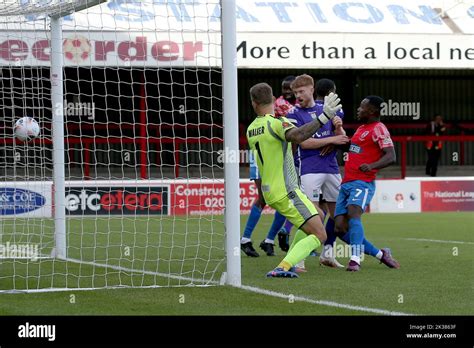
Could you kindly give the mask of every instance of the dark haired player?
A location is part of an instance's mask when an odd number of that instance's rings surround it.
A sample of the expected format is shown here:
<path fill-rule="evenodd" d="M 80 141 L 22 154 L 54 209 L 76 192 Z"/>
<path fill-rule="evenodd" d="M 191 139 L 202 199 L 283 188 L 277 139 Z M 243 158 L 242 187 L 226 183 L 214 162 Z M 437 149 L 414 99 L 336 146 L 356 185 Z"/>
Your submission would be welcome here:
<path fill-rule="evenodd" d="M 386 126 L 380 122 L 380 114 L 384 101 L 380 96 L 367 96 L 361 103 L 357 111 L 358 118 L 363 124 L 356 131 L 351 140 L 348 159 L 345 165 L 345 173 L 337 200 L 335 214 L 336 233 L 340 235 L 342 239 L 350 243 L 352 251 L 352 255 L 347 268 L 348 271 L 360 271 L 361 252 L 374 256 L 390 268 L 400 268 L 399 263 L 391 257 L 390 249 L 377 249 L 364 238 L 364 231 L 361 221 L 361 216 L 370 202 L 374 194 L 376 173 L 381 169 L 395 163 L 396 156 L 393 144 Z"/>

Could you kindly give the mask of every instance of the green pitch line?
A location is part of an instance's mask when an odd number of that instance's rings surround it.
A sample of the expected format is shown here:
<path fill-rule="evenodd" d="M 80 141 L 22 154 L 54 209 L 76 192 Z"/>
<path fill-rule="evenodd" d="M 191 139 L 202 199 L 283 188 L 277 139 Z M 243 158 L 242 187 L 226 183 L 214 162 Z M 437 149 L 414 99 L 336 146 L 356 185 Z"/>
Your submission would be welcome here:
<path fill-rule="evenodd" d="M 342 315 L 358 315 L 365 314 L 356 311 L 346 310 L 314 305 L 303 302 L 275 298 L 225 286 L 216 286 L 208 288 L 176 288 L 103 290 L 32 294 L 0 295 L 4 300 L 0 310 L 0 315 L 201 315 L 323 315 L 331 315 L 336 313 Z M 76 303 L 70 303 L 72 298 Z"/>
<path fill-rule="evenodd" d="M 369 214 L 363 218 L 367 238 L 379 247 L 389 247 L 401 264 L 401 270 L 389 269 L 367 256 L 360 273 L 353 273 L 318 266 L 317 257 L 309 257 L 306 261 L 308 271 L 298 279 L 267 279 L 264 274 L 274 267 L 285 254 L 276 247 L 276 257 L 267 257 L 262 251 L 259 258 L 242 257 L 243 285 L 263 289 L 260 294 L 224 286 L 155 288 L 151 289 L 111 289 L 87 291 L 70 290 L 63 292 L 32 294 L 1 294 L 0 315 L 64 314 L 151 315 L 203 315 L 207 314 L 228 315 L 259 314 L 278 315 L 352 315 L 375 314 L 348 309 L 355 307 L 378 309 L 389 312 L 442 315 L 469 314 L 474 313 L 474 305 L 471 294 L 473 274 L 472 259 L 474 245 L 433 242 L 429 240 L 473 242 L 471 230 L 474 222 L 473 213 Z M 93 265 L 61 261 L 43 260 L 35 266 L 22 261 L 0 260 L 0 289 L 23 288 L 28 283 L 30 288 L 50 286 L 87 287 L 117 286 L 184 285 L 190 282 L 182 279 L 170 279 L 156 274 L 170 272 L 188 277 L 218 281 L 224 266 L 222 218 L 208 218 L 187 220 L 175 218 L 161 220 L 136 218 L 71 220 L 69 246 L 70 257 L 112 265 L 116 268 L 106 268 Z M 17 241 L 37 241 L 52 247 L 52 225 L 48 222 L 16 220 L 15 224 L 3 222 L 3 243 L 15 229 Z M 258 246 L 271 224 L 273 216 L 263 216 L 253 236 L 254 245 Z M 321 304 L 326 302 L 350 306 L 345 308 Z M 270 297 L 269 290 L 289 297 Z M 339 261 L 345 265 L 348 259 L 340 257 Z M 301 297 L 311 301 L 305 302 L 294 300 Z M 244 215 L 241 220 L 242 230 L 246 219 Z M 126 257 L 123 250 L 128 250 L 130 256 Z M 132 272 L 123 269 L 138 270 Z"/>
<path fill-rule="evenodd" d="M 390 247 L 394 256 L 401 264 L 401 269 L 397 270 L 389 269 L 374 258 L 367 256 L 359 273 L 352 273 L 337 269 L 330 269 L 319 265 L 316 257 L 309 257 L 306 261 L 307 272 L 294 282 L 283 279 L 264 280 L 263 274 L 275 266 L 284 254 L 277 249 L 277 257 L 261 256 L 257 258 L 243 257 L 242 264 L 244 284 L 257 287 L 322 300 L 329 300 L 340 303 L 418 314 L 469 314 L 474 312 L 474 302 L 472 298 L 472 281 L 474 274 L 472 259 L 474 252 L 474 244 L 446 244 L 434 242 L 406 240 L 409 238 L 473 242 L 472 227 L 474 223 L 473 213 L 425 213 L 423 214 L 369 214 L 363 217 L 366 237 L 379 247 Z M 265 217 L 264 222 L 258 228 L 258 236 L 253 239 L 258 244 L 264 238 L 266 230 L 270 227 L 272 217 Z M 349 258 L 338 258 L 341 263 L 346 265 Z"/>

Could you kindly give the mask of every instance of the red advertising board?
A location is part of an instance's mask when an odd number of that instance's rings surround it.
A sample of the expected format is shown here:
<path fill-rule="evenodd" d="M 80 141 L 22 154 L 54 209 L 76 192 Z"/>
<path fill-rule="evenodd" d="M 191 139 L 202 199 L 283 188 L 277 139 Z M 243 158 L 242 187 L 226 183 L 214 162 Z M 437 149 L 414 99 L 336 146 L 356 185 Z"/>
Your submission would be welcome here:
<path fill-rule="evenodd" d="M 180 183 L 175 183 L 170 185 L 170 215 L 219 215 L 224 213 L 225 202 L 224 193 L 224 182 L 216 182 L 202 181 L 204 182 Z M 249 214 L 252 205 L 258 196 L 256 185 L 252 182 L 240 182 L 240 206 L 241 214 Z M 270 213 L 274 211 L 267 207 L 263 213 Z"/>
<path fill-rule="evenodd" d="M 224 213 L 226 201 L 224 195 L 224 182 L 220 180 L 202 179 L 204 180 L 167 180 L 148 182 L 146 185 L 139 183 L 105 181 L 101 182 L 84 182 L 71 184 L 66 187 L 66 211 L 68 215 L 220 215 Z M 464 180 L 444 181 L 420 181 L 419 192 L 414 188 L 407 191 L 414 193 L 413 199 L 410 195 L 403 195 L 415 200 L 421 196 L 421 207 L 412 211 L 430 212 L 435 211 L 474 211 L 474 181 Z M 258 196 L 257 189 L 254 183 L 249 180 L 240 180 L 240 214 L 249 214 L 251 208 Z M 382 198 L 393 193 L 382 185 L 378 190 L 382 193 Z M 269 214 L 275 211 L 267 206 L 263 213 Z M 395 190 L 397 194 L 401 194 L 404 190 Z M 382 202 L 378 202 L 378 208 L 380 212 Z M 405 184 L 403 188 L 408 189 L 409 185 Z"/>
<path fill-rule="evenodd" d="M 66 188 L 65 206 L 67 215 L 169 215 L 169 201 L 168 186 L 162 186 L 154 187 L 144 186 L 102 186 L 92 187 L 70 186 Z"/>
<path fill-rule="evenodd" d="M 474 211 L 474 181 L 421 181 L 421 194 L 422 198 L 421 203 L 421 208 L 422 212 L 435 211 Z"/>

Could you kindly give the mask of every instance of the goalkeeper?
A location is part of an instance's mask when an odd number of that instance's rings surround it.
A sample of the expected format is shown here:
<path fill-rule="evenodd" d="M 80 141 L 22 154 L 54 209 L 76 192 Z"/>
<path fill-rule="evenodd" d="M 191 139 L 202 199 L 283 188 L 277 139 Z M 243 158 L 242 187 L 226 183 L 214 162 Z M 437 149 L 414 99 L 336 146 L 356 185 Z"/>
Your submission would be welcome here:
<path fill-rule="evenodd" d="M 316 208 L 308 198 L 298 187 L 298 178 L 294 164 L 290 142 L 298 144 L 311 137 L 321 127 L 331 120 L 341 108 L 340 101 L 336 94 L 332 93 L 325 97 L 323 113 L 310 122 L 297 128 L 286 117 L 274 117 L 274 98 L 272 88 L 267 83 L 260 83 L 253 86 L 250 90 L 252 105 L 257 117 L 247 129 L 247 137 L 250 148 L 254 154 L 260 172 L 262 192 L 267 204 L 283 215 L 298 228 L 289 250 L 286 256 L 275 269 L 267 273 L 267 277 L 299 277 L 293 268 L 297 263 L 307 257 L 309 253 L 319 247 L 326 239 L 325 229 Z"/>

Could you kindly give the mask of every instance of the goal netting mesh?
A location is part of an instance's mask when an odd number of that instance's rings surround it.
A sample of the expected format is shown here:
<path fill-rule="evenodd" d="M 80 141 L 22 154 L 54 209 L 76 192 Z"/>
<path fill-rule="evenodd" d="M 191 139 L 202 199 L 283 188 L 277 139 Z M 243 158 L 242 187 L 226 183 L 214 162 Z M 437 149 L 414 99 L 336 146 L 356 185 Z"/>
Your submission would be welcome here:
<path fill-rule="evenodd" d="M 133 1 L 1 0 L 0 6 L 0 107 L 2 111 L 0 145 L 0 291 L 50 291 L 56 289 L 92 289 L 96 288 L 207 285 L 218 283 L 225 267 L 223 208 L 223 165 L 218 160 L 223 141 L 220 15 L 220 0 L 192 1 Z M 65 166 L 66 258 L 56 258 L 54 209 L 53 156 L 53 121 L 51 59 L 51 19 L 55 16 L 62 16 L 63 43 L 64 141 Z M 29 115 L 39 122 L 41 133 L 34 141 L 22 143 L 13 137 L 13 126 L 16 120 Z"/>

